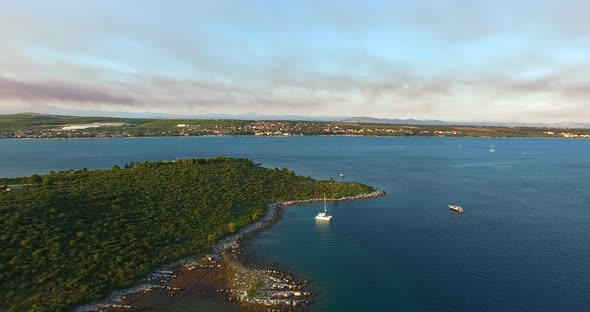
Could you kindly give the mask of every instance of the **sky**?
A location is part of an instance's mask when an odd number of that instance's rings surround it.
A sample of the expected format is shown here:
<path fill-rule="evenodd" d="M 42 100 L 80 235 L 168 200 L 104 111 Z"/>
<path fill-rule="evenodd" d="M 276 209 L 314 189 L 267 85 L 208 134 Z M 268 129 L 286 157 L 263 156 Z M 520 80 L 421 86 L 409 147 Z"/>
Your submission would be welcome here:
<path fill-rule="evenodd" d="M 227 1 L 75 0 L 0 0 L 0 113 L 30 112 L 108 115 L 113 113 L 198 115 L 203 114 L 243 114 L 329 116 L 369 116 L 387 118 L 437 119 L 451 121 L 590 122 L 590 1 L 499 0 L 335 1 L 312 0 L 258 1 L 241 0 Z"/>

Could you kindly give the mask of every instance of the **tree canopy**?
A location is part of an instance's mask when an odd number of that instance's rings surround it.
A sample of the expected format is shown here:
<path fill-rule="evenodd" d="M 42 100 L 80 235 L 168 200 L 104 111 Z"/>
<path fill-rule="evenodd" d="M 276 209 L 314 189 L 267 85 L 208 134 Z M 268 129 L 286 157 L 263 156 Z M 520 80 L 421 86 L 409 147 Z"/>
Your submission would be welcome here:
<path fill-rule="evenodd" d="M 40 176 L 21 178 L 36 183 L 22 190 L 0 193 L 0 298 L 2 307 L 10 311 L 57 311 L 69 309 L 79 304 L 100 298 L 112 290 L 128 287 L 157 267 L 183 257 L 206 253 L 214 241 L 259 218 L 264 214 L 267 204 L 279 201 L 319 197 L 323 194 L 334 197 L 358 194 L 373 191 L 369 186 L 350 182 L 320 181 L 296 175 L 290 170 L 269 169 L 261 167 L 246 159 L 214 158 L 210 159 L 188 159 L 171 162 L 140 162 L 125 164 L 122 169 L 117 166 L 110 170 L 78 170 L 55 172 Z"/>

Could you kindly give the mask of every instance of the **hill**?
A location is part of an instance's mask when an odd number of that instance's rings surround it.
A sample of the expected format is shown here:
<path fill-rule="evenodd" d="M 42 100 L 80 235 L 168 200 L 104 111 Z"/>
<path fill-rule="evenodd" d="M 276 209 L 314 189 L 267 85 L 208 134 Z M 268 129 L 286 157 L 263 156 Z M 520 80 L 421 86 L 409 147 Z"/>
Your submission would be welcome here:
<path fill-rule="evenodd" d="M 443 121 L 437 120 L 427 120 L 405 119 L 397 119 L 379 118 L 360 116 L 362 117 L 352 117 L 341 120 L 343 122 L 371 123 L 387 124 L 408 125 L 449 125 L 449 123 Z"/>

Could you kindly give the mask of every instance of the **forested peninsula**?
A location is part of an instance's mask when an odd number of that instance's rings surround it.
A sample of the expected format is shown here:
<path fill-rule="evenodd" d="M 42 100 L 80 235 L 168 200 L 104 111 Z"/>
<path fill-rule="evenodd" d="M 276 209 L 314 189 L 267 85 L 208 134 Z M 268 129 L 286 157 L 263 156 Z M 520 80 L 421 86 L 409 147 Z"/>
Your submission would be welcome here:
<path fill-rule="evenodd" d="M 261 218 L 270 203 L 321 197 L 325 194 L 333 198 L 362 194 L 374 191 L 371 187 L 353 182 L 322 181 L 296 175 L 288 169 L 270 169 L 262 167 L 247 159 L 214 158 L 210 159 L 186 159 L 168 162 L 127 163 L 121 168 L 115 164 L 111 170 L 72 170 L 20 178 L 0 179 L 0 184 L 22 183 L 28 185 L 23 189 L 0 192 L 0 293 L 2 309 L 9 311 L 61 311 L 102 298 L 111 291 L 128 287 L 156 268 L 184 257 L 203 255 L 209 252 L 214 242 Z"/>

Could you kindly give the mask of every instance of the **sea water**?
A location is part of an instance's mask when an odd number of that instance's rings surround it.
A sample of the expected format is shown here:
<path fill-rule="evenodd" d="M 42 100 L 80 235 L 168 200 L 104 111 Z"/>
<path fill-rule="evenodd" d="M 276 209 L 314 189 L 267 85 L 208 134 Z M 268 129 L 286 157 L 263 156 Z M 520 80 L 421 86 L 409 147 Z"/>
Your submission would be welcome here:
<path fill-rule="evenodd" d="M 590 141 L 573 139 L 369 137 L 191 137 L 183 138 L 86 139 L 82 140 L 0 140 L 0 177 L 23 176 L 73 168 L 109 168 L 115 163 L 120 165 L 132 161 L 221 156 L 246 157 L 267 167 L 287 167 L 299 174 L 316 178 L 361 182 L 384 190 L 387 194 L 381 198 L 350 202 L 329 203 L 329 209 L 334 218 L 330 224 L 317 224 L 313 218 L 321 208 L 319 203 L 286 208 L 282 219 L 269 230 L 258 235 L 250 244 L 248 251 L 256 259 L 292 270 L 297 276 L 311 280 L 315 295 L 311 311 L 582 311 L 590 308 L 590 157 Z M 452 213 L 447 204 L 460 204 L 466 211 L 462 214 Z M 496 149 L 495 153 L 488 152 L 492 143 Z"/>

